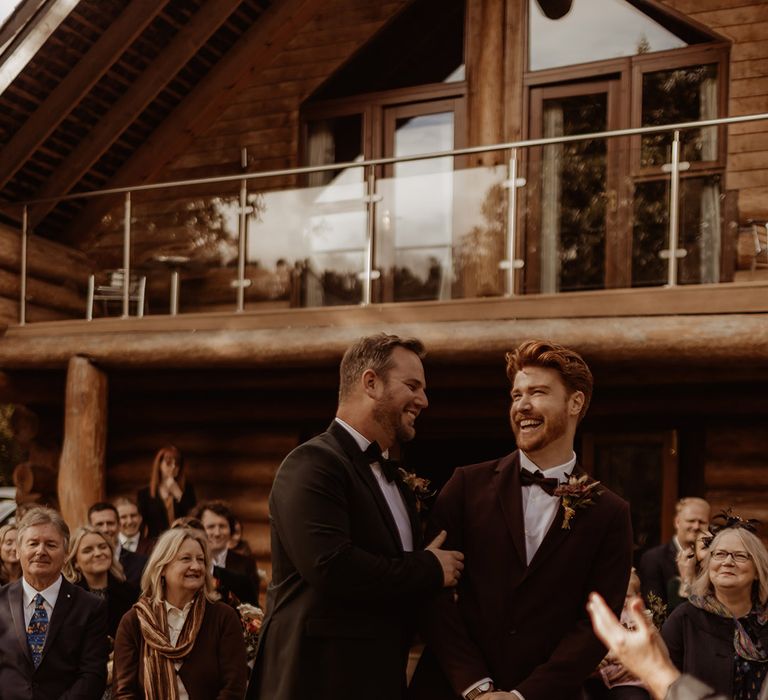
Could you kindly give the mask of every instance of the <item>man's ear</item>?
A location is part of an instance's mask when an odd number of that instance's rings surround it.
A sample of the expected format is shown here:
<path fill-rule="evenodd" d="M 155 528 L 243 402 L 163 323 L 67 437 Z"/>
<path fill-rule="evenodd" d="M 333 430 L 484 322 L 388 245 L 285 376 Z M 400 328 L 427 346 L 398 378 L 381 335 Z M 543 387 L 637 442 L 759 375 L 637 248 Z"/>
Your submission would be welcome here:
<path fill-rule="evenodd" d="M 361 384 L 366 395 L 372 397 L 376 395 L 379 378 L 375 371 L 372 369 L 366 369 L 361 376 Z"/>
<path fill-rule="evenodd" d="M 571 394 L 568 403 L 569 415 L 574 416 L 580 415 L 585 402 L 585 394 L 581 391 L 576 391 Z"/>

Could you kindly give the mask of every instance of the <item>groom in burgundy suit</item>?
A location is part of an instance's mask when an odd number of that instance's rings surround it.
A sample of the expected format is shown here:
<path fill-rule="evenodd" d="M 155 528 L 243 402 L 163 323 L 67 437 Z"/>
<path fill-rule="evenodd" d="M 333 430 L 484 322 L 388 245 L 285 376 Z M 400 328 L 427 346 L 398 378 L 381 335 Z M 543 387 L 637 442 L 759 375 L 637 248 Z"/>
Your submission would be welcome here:
<path fill-rule="evenodd" d="M 585 608 L 590 591 L 598 591 L 617 614 L 622 607 L 631 567 L 632 536 L 628 504 L 600 484 L 581 496 L 560 495 L 569 478 L 583 476 L 572 447 L 577 426 L 589 406 L 593 382 L 591 372 L 579 354 L 553 343 L 529 340 L 507 355 L 507 375 L 512 385 L 510 419 L 518 450 L 502 458 L 457 469 L 438 497 L 431 516 L 430 536 L 443 529 L 448 533 L 447 547 L 465 552 L 465 570 L 454 596 L 447 592 L 435 596 L 424 612 L 423 633 L 427 646 L 410 688 L 411 697 L 420 700 L 476 700 L 578 700 L 583 682 L 599 663 L 606 650 L 593 633 Z M 592 483 L 589 479 L 575 489 L 584 491 Z"/>

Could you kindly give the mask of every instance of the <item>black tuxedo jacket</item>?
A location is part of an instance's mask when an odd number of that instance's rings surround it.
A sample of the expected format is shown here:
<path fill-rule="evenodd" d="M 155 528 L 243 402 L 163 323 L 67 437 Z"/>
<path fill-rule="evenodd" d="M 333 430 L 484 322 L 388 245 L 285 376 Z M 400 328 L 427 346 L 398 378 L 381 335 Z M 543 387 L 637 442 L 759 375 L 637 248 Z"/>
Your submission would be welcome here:
<path fill-rule="evenodd" d="M 585 608 L 589 592 L 599 591 L 616 613 L 620 612 L 625 596 L 631 565 L 632 539 L 628 504 L 605 488 L 589 507 L 577 510 L 568 530 L 563 528 L 562 506 L 529 566 L 526 559 L 519 456 L 516 452 L 500 459 L 457 469 L 440 494 L 433 508 L 427 537 L 445 528 L 449 536 L 444 547 L 465 552 L 465 567 L 458 589 L 458 602 L 442 591 L 425 606 L 422 631 L 428 646 L 416 672 L 411 690 L 411 697 L 444 699 L 458 696 L 463 690 L 485 677 L 491 677 L 502 691 L 517 689 L 528 700 L 569 700 L 580 697 L 580 688 L 606 652 L 593 633 Z M 441 680 L 436 657 L 444 675 Z"/>
<path fill-rule="evenodd" d="M 667 543 L 661 544 L 646 551 L 642 556 L 639 563 L 638 574 L 640 578 L 643 597 L 647 603 L 648 595 L 652 592 L 659 596 L 665 603 L 669 603 L 669 586 L 672 579 L 679 576 L 676 560 L 677 554 L 677 548 L 672 540 Z"/>
<path fill-rule="evenodd" d="M 349 433 L 335 421 L 326 432 L 295 449 L 282 463 L 274 482 L 270 497 L 273 579 L 268 590 L 267 609 L 248 697 L 266 700 L 337 700 L 358 697 L 368 700 L 396 700 L 405 694 L 405 672 L 416 604 L 443 584 L 442 570 L 436 557 L 429 551 L 404 552 L 396 525 L 368 462 Z M 415 543 L 421 544 L 414 498 L 405 485 L 399 484 L 408 507 Z"/>
<path fill-rule="evenodd" d="M 148 556 L 120 548 L 119 561 L 123 568 L 126 577 L 126 581 L 135 587 L 140 589 L 141 583 L 141 579 L 143 572 L 148 560 Z"/>
<path fill-rule="evenodd" d="M 0 697 L 5 700 L 100 700 L 106 685 L 107 639 L 107 611 L 104 601 L 63 579 L 58 599 L 52 613 L 40 665 L 35 670 L 27 643 L 23 609 L 22 581 L 19 580 L 0 589 Z"/>
<path fill-rule="evenodd" d="M 255 575 L 255 566 L 252 559 L 228 550 L 225 562 L 225 567 L 214 566 L 213 575 L 217 582 L 217 589 L 225 603 L 230 600 L 230 592 L 241 602 L 259 605 L 259 590 Z"/>

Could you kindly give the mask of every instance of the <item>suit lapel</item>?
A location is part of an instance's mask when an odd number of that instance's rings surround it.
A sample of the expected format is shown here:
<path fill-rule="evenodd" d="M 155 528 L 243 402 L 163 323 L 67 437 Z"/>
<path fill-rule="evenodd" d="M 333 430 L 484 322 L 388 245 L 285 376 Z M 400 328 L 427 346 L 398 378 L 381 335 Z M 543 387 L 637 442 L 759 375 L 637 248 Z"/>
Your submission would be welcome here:
<path fill-rule="evenodd" d="M 24 619 L 22 582 L 19 580 L 9 585 L 8 598 L 13 624 L 19 644 L 22 648 L 31 668 L 32 660 L 30 651 L 27 643 L 26 630 Z"/>
<path fill-rule="evenodd" d="M 73 599 L 74 585 L 70 583 L 65 579 L 62 579 L 62 583 L 56 603 L 51 616 L 41 659 L 41 665 L 56 636 L 63 627 L 73 604 Z"/>
<path fill-rule="evenodd" d="M 519 453 L 516 451 L 500 460 L 495 470 L 494 481 L 493 485 L 508 529 L 523 568 L 526 568 L 526 549 L 524 535 L 524 524 L 521 487 L 519 473 Z"/>
<path fill-rule="evenodd" d="M 376 503 L 381 516 L 398 551 L 402 551 L 403 546 L 401 540 L 400 535 L 390 509 L 378 484 L 369 463 L 352 436 L 346 429 L 334 420 L 328 430 L 338 443 L 345 454 L 351 461 L 355 469 L 371 493 Z"/>

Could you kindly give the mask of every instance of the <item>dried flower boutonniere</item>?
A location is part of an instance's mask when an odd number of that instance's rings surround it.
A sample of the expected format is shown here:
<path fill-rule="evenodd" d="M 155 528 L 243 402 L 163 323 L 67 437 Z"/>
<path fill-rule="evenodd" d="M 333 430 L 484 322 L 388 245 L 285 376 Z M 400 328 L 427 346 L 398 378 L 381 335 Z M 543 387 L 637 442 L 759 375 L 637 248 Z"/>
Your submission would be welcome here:
<path fill-rule="evenodd" d="M 435 491 L 430 488 L 430 480 L 416 475 L 415 473 L 406 471 L 403 467 L 399 467 L 398 471 L 403 482 L 415 495 L 417 512 L 421 512 L 424 502 L 435 495 Z"/>
<path fill-rule="evenodd" d="M 564 515 L 562 529 L 570 529 L 571 521 L 576 514 L 576 510 L 586 508 L 594 503 L 593 497 L 599 495 L 603 492 L 599 488 L 600 482 L 592 479 L 585 474 L 579 477 L 570 476 L 567 483 L 560 484 L 554 491 L 554 495 L 560 497 Z"/>

